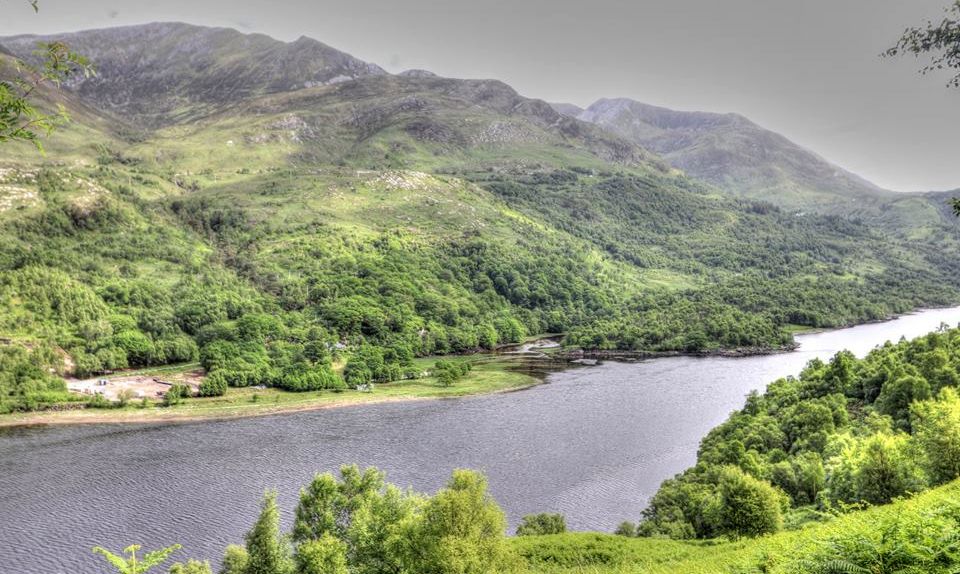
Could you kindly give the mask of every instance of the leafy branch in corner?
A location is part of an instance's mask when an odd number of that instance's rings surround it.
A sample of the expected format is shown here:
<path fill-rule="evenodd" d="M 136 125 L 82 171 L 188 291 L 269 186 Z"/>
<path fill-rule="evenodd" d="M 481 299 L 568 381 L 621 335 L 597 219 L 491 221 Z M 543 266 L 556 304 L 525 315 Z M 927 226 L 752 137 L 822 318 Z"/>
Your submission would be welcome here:
<path fill-rule="evenodd" d="M 929 20 L 924 27 L 915 27 L 907 28 L 895 46 L 888 49 L 883 55 L 889 57 L 911 54 L 917 57 L 927 54 L 931 55 L 931 61 L 919 70 L 923 74 L 943 70 L 953 70 L 957 72 L 946 84 L 952 87 L 960 87 L 960 0 L 955 0 L 953 4 L 945 9 L 946 16 L 937 24 Z M 960 198 L 953 198 L 950 202 L 955 215 L 960 217 Z"/>
<path fill-rule="evenodd" d="M 895 46 L 884 52 L 884 56 L 891 57 L 910 54 L 918 57 L 925 54 L 931 54 L 931 61 L 919 70 L 924 74 L 941 70 L 955 70 L 959 72 L 948 81 L 949 86 L 960 87 L 960 0 L 955 0 L 954 4 L 945 9 L 946 15 L 938 24 L 928 21 L 925 26 L 907 28 Z"/>
<path fill-rule="evenodd" d="M 34 65 L 19 59 L 0 60 L 0 143 L 12 141 L 30 141 L 42 152 L 41 138 L 69 120 L 65 107 L 58 103 L 56 112 L 48 113 L 38 108 L 35 102 L 38 90 L 46 84 L 59 88 L 67 79 L 82 74 L 85 78 L 95 74 L 94 68 L 86 58 L 74 52 L 64 43 L 56 41 L 40 44 L 34 54 L 41 63 Z M 38 0 L 28 0 L 35 11 L 39 11 Z M 7 70 L 12 67 L 12 74 Z"/>

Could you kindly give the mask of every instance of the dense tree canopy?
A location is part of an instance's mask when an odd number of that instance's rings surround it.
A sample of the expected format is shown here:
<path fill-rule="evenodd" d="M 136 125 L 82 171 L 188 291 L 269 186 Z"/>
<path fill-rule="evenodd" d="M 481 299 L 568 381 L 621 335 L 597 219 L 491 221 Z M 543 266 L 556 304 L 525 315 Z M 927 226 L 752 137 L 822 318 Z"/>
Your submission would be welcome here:
<path fill-rule="evenodd" d="M 860 504 L 881 504 L 960 477 L 960 415 L 956 374 L 960 365 L 960 330 L 942 329 L 921 338 L 878 347 L 861 360 L 842 352 L 827 363 L 814 359 L 797 378 L 781 379 L 771 384 L 763 394 L 750 394 L 744 407 L 702 440 L 696 466 L 663 483 L 644 515 L 639 533 L 684 538 L 751 534 L 743 524 L 765 524 L 764 532 L 778 530 L 782 520 L 793 523 Z M 782 517 L 774 509 L 781 496 L 791 509 Z M 740 519 L 741 513 L 755 513 L 764 519 Z"/>

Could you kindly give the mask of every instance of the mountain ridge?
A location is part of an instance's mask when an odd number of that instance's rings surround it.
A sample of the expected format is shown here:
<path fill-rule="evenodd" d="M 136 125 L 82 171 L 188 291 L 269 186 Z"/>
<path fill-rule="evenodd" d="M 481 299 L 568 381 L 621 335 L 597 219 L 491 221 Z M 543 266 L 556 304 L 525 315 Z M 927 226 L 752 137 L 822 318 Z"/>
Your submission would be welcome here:
<path fill-rule="evenodd" d="M 388 73 L 381 68 L 304 36 L 292 42 L 283 42 L 263 34 L 245 34 L 230 28 L 203 27 L 179 22 L 159 22 L 149 24 L 87 30 L 58 35 L 21 35 L 0 38 L 0 44 L 19 58 L 30 60 L 35 43 L 56 39 L 64 42 L 96 63 L 98 73 L 93 78 L 75 78 L 65 84 L 68 89 L 123 117 L 158 127 L 201 117 L 224 103 L 236 99 L 303 88 Z"/>
<path fill-rule="evenodd" d="M 882 188 L 862 177 L 832 163 L 815 152 L 793 142 L 781 134 L 763 127 L 740 114 L 726 113 L 677 111 L 669 108 L 647 104 L 627 98 L 601 98 L 576 115 L 579 119 L 600 125 L 658 154 L 671 164 L 691 176 L 708 182 L 736 195 L 769 201 L 787 208 L 800 208 L 803 200 L 795 197 L 806 192 L 821 196 L 839 204 L 851 204 L 861 197 L 891 196 L 896 193 Z M 570 113 L 576 109 L 560 105 L 560 109 Z"/>

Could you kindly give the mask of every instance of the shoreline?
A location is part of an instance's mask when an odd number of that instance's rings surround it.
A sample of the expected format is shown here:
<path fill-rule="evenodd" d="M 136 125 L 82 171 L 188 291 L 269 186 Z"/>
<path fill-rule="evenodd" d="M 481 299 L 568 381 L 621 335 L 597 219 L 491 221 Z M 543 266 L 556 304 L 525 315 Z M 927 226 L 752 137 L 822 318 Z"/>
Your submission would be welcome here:
<path fill-rule="evenodd" d="M 420 381 L 403 381 L 379 385 L 380 392 L 368 393 L 356 391 L 333 392 L 321 391 L 299 400 L 269 402 L 268 398 L 261 401 L 207 405 L 188 402 L 174 407 L 164 407 L 154 404 L 144 408 L 131 405 L 123 408 L 80 408 L 0 414 L 0 430 L 36 427 L 102 424 L 175 424 L 201 421 L 210 422 L 332 409 L 394 403 L 442 400 L 500 394 L 525 390 L 544 383 L 546 372 L 523 372 L 520 361 L 512 365 L 499 362 L 494 370 L 488 368 L 482 371 L 506 379 L 481 386 L 442 387 Z M 234 398 L 250 397 L 260 394 L 248 388 L 235 390 Z M 405 387 L 415 387 L 414 391 L 404 392 Z M 280 396 L 281 391 L 273 391 L 272 396 Z M 297 394 L 285 393 L 288 398 Z"/>
<path fill-rule="evenodd" d="M 294 397 L 298 395 L 270 389 L 260 392 L 268 396 L 263 402 L 255 400 L 256 392 L 249 388 L 232 390 L 232 402 L 205 404 L 190 402 L 173 407 L 163 407 L 153 404 L 145 408 L 133 406 L 110 409 L 77 408 L 14 413 L 0 415 L 0 430 L 33 427 L 102 424 L 175 424 L 201 421 L 214 422 L 243 418 L 277 415 L 341 408 L 404 402 L 452 399 L 521 391 L 545 383 L 548 372 L 595 365 L 603 361 L 631 362 L 674 357 L 708 358 L 712 357 L 739 358 L 784 354 L 796 351 L 800 345 L 796 341 L 782 348 L 763 348 L 751 347 L 694 351 L 645 351 L 564 349 L 559 347 L 545 348 L 546 353 L 534 346 L 528 351 L 512 352 L 507 349 L 530 345 L 542 341 L 554 341 L 559 334 L 549 334 L 520 344 L 506 345 L 482 356 L 493 359 L 478 371 L 494 378 L 492 383 L 477 384 L 476 377 L 467 381 L 473 385 L 444 387 L 429 383 L 429 379 L 416 381 L 401 381 L 379 385 L 374 393 L 351 391 L 336 393 L 328 391 L 315 392 L 298 400 L 280 401 L 277 396 Z M 893 321 L 904 316 L 953 307 L 919 308 L 886 318 L 832 328 L 809 328 L 793 335 L 807 335 Z M 547 360 L 535 366 L 531 360 Z M 245 396 L 251 400 L 245 402 L 236 402 Z M 269 403 L 270 395 L 277 399 Z"/>

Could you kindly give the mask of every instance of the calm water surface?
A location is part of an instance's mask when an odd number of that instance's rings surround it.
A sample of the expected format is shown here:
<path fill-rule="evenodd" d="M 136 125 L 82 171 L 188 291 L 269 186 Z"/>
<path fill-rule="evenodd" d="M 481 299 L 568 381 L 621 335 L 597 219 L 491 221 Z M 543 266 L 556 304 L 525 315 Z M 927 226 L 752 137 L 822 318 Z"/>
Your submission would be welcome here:
<path fill-rule="evenodd" d="M 547 384 L 520 392 L 452 400 L 375 405 L 240 420 L 169 425 L 109 425 L 20 429 L 0 432 L 0 565 L 11 574 L 92 574 L 106 571 L 88 549 L 97 544 L 116 550 L 135 542 L 150 548 L 177 542 L 185 547 L 177 556 L 205 558 L 217 563 L 225 544 L 239 542 L 256 516 L 258 501 L 265 488 L 278 489 L 285 520 L 290 521 L 298 490 L 318 471 L 336 470 L 341 464 L 375 465 L 387 471 L 392 482 L 429 493 L 440 487 L 454 467 L 482 468 L 489 476 L 492 491 L 515 524 L 521 515 L 544 510 L 564 513 L 571 528 L 609 530 L 625 519 L 635 520 L 660 482 L 694 463 L 699 440 L 743 403 L 744 395 L 779 377 L 795 374 L 813 357 L 827 358 L 845 347 L 861 356 L 882 342 L 925 334 L 941 325 L 960 323 L 960 308 L 925 311 L 888 322 L 798 337 L 801 349 L 789 354 L 743 358 L 667 358 L 638 363 L 610 363 L 548 375 Z"/>

